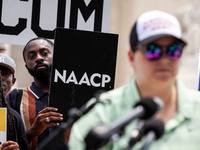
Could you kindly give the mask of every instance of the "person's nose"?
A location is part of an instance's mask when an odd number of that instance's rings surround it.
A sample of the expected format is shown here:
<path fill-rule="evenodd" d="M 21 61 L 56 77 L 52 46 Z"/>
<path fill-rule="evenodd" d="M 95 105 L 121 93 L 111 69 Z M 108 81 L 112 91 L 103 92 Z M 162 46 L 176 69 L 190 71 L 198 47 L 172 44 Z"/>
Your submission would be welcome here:
<path fill-rule="evenodd" d="M 163 52 L 161 57 L 160 60 L 159 58 L 160 62 L 164 63 L 168 63 L 170 60 L 167 55 L 166 48 L 161 49 L 163 50 Z"/>
<path fill-rule="evenodd" d="M 44 60 L 44 58 L 39 54 L 37 54 L 36 62 L 43 62 Z"/>

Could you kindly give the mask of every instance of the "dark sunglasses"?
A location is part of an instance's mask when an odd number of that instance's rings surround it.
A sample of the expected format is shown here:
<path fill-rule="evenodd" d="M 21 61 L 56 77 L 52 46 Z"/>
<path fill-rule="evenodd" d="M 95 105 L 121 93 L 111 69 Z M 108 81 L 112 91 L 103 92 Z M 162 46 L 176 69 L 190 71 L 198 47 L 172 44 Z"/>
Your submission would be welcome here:
<path fill-rule="evenodd" d="M 182 53 L 183 49 L 185 45 L 183 44 L 174 44 L 167 46 L 162 46 L 154 44 L 150 44 L 148 45 L 140 47 L 143 48 L 145 50 L 144 53 L 145 57 L 149 60 L 157 60 L 161 58 L 163 54 L 163 48 L 166 48 L 166 51 L 165 51 L 168 58 L 172 60 L 176 60 L 179 59 Z"/>

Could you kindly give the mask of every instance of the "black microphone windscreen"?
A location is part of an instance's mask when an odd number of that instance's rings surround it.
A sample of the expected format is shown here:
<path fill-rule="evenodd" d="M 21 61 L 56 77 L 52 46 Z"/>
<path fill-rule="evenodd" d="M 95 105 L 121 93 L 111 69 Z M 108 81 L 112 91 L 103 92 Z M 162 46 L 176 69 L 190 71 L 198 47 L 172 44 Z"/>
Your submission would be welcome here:
<path fill-rule="evenodd" d="M 135 106 L 135 107 L 139 106 L 143 106 L 146 112 L 144 115 L 139 118 L 141 119 L 147 119 L 151 117 L 153 115 L 163 107 L 163 103 L 162 100 L 161 100 L 157 97 L 153 98 L 149 97 L 148 97 L 141 99 Z"/>
<path fill-rule="evenodd" d="M 90 131 L 85 138 L 85 142 L 87 146 L 86 145 L 86 150 L 97 149 L 101 147 L 107 143 L 108 143 L 110 136 L 110 134 L 108 132 L 109 130 L 107 126 L 103 125 L 98 125 L 91 130 Z"/>
<path fill-rule="evenodd" d="M 142 116 L 139 118 L 144 119 L 150 118 L 153 114 L 155 114 L 157 107 L 155 103 L 152 98 L 148 97 L 141 99 L 135 106 L 135 107 L 139 106 L 143 106 L 145 111 L 147 112 Z"/>
<path fill-rule="evenodd" d="M 150 118 L 152 119 L 147 120 L 145 124 L 145 128 L 144 133 L 145 134 L 151 131 L 154 131 L 156 136 L 156 139 L 160 138 L 163 134 L 164 132 L 164 124 L 162 120 L 158 119 Z"/>

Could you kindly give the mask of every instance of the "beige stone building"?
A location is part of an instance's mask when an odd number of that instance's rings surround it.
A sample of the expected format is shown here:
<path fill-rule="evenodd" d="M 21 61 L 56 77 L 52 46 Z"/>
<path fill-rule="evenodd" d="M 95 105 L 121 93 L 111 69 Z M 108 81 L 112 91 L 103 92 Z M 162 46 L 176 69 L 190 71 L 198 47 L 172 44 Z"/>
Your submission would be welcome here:
<path fill-rule="evenodd" d="M 189 43 L 185 50 L 182 58 L 182 62 L 179 73 L 178 77 L 182 79 L 186 86 L 197 90 L 198 84 L 198 67 L 199 55 L 200 33 L 200 0 L 112 0 L 111 12 L 111 16 L 110 33 L 119 34 L 118 53 L 117 60 L 116 73 L 115 88 L 127 83 L 134 74 L 134 73 L 128 62 L 127 57 L 127 52 L 129 48 L 129 36 L 131 28 L 134 22 L 139 15 L 144 12 L 155 9 L 162 10 L 174 15 L 178 18 L 181 23 L 183 32 L 183 37 Z M 14 59 L 17 65 L 17 70 L 16 74 L 17 80 L 15 87 L 19 88 L 23 88 L 30 85 L 33 80 L 25 68 L 22 53 L 23 46 L 3 44 L 7 48 L 6 53 Z"/>

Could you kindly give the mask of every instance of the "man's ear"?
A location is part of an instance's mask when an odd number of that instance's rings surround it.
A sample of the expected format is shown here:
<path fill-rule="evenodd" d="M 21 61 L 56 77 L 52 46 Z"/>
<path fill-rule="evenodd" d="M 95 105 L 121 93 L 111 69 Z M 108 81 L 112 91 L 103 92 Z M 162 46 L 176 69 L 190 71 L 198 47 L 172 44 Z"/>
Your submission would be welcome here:
<path fill-rule="evenodd" d="M 13 76 L 12 82 L 12 86 L 15 84 L 16 80 L 17 79 Z"/>
<path fill-rule="evenodd" d="M 131 50 L 129 50 L 128 53 L 128 57 L 131 65 L 134 67 L 134 66 L 135 58 L 134 60 L 135 53 Z"/>
<path fill-rule="evenodd" d="M 26 63 L 25 65 L 26 69 L 28 69 Z"/>

